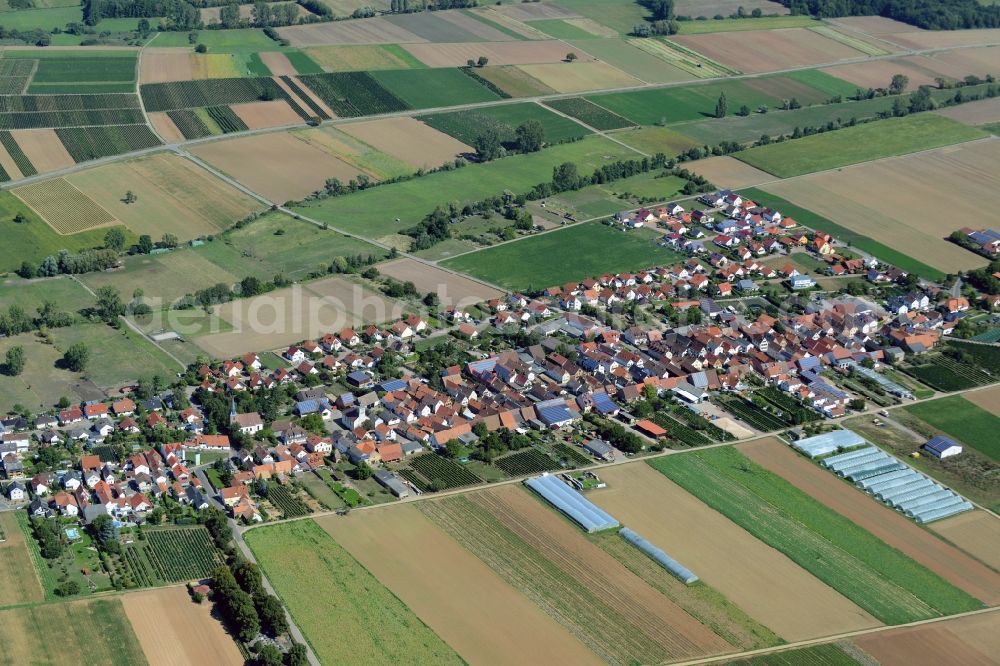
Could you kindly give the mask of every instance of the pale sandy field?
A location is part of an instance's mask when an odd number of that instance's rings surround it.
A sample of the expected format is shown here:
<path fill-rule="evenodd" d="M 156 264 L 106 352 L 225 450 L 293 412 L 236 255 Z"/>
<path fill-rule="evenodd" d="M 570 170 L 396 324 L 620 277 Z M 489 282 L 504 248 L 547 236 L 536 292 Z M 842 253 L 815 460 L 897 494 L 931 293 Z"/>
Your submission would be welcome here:
<path fill-rule="evenodd" d="M 755 73 L 786 69 L 790 67 L 815 65 L 864 56 L 862 52 L 805 28 L 786 28 L 788 29 L 744 31 L 698 35 L 672 36 L 671 40 L 704 55 L 712 60 L 746 73 Z"/>
<path fill-rule="evenodd" d="M 285 100 L 276 100 L 230 105 L 233 112 L 244 121 L 250 130 L 302 124 L 302 119 L 288 104 Z"/>
<path fill-rule="evenodd" d="M 403 117 L 344 124 L 338 127 L 345 133 L 367 143 L 375 148 L 409 164 L 416 169 L 423 168 L 430 169 L 452 161 L 461 154 L 475 152 L 471 147 L 410 117 Z"/>
<path fill-rule="evenodd" d="M 929 527 L 934 531 L 983 562 L 995 569 L 1000 569 L 1000 520 L 981 510 L 973 511 L 932 523 Z"/>
<path fill-rule="evenodd" d="M 12 130 L 11 133 L 16 142 L 39 173 L 48 172 L 72 166 L 76 164 L 53 129 L 33 129 L 29 130 Z"/>
<path fill-rule="evenodd" d="M 729 156 L 717 156 L 686 163 L 685 167 L 707 179 L 718 187 L 724 189 L 735 189 L 747 187 L 774 180 L 774 176 L 755 168 Z"/>
<path fill-rule="evenodd" d="M 404 257 L 378 265 L 379 272 L 401 281 L 412 281 L 420 293 L 433 292 L 438 293 L 443 306 L 450 307 L 474 304 L 503 296 L 503 292 L 486 286 L 468 278 Z"/>
<path fill-rule="evenodd" d="M 565 42 L 550 39 L 545 41 L 513 42 L 432 44 L 428 43 L 404 45 L 405 49 L 430 67 L 452 67 L 465 66 L 469 59 L 475 60 L 482 56 L 487 56 L 490 65 L 517 65 L 547 63 L 560 63 L 570 51 L 576 52 L 579 58 L 578 63 L 593 60 L 591 56 L 576 49 Z"/>

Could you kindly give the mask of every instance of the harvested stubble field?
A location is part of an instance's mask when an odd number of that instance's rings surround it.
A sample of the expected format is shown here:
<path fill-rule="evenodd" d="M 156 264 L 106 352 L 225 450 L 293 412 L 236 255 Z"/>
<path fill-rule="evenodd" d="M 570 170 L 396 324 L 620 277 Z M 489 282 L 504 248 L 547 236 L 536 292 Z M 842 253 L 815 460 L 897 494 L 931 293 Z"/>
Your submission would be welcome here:
<path fill-rule="evenodd" d="M 477 70 L 477 75 L 497 86 L 507 94 L 514 98 L 556 94 L 555 90 L 515 66 L 489 66 Z"/>
<path fill-rule="evenodd" d="M 950 233 L 982 215 L 983 206 L 1000 205 L 1000 141 L 985 141 L 946 148 L 923 154 L 876 162 L 770 184 L 768 190 L 802 205 L 844 227 L 867 236 L 945 273 L 984 266 L 985 259 L 945 240 Z M 930 196 L 951 211 L 947 217 L 929 216 L 917 200 Z M 882 260 L 893 261 L 889 257 L 878 255 Z"/>
<path fill-rule="evenodd" d="M 454 43 L 480 41 L 485 42 L 499 42 L 516 40 L 517 36 L 499 30 L 487 22 L 478 20 L 474 14 L 458 10 L 450 11 L 424 12 L 400 15 L 387 15 L 386 20 L 391 23 L 404 28 L 431 42 L 442 43 Z"/>
<path fill-rule="evenodd" d="M 185 137 L 183 133 L 166 113 L 163 112 L 149 113 L 150 123 L 154 131 L 167 143 L 173 143 L 185 141 Z"/>
<path fill-rule="evenodd" d="M 418 508 L 442 529 L 540 607 L 597 654 L 611 664 L 644 663 L 729 652 L 733 648 L 605 552 L 587 540 L 578 529 L 523 488 L 511 485 L 474 494 L 420 503 Z"/>
<path fill-rule="evenodd" d="M 582 92 L 591 90 L 636 87 L 642 85 L 642 81 L 615 67 L 604 62 L 575 62 L 569 63 L 522 65 L 519 69 L 560 93 Z"/>
<path fill-rule="evenodd" d="M 522 664 L 527 653 L 536 661 L 595 665 L 603 662 L 554 620 L 501 578 L 483 562 L 463 548 L 413 506 L 399 506 L 379 509 L 345 518 L 325 517 L 315 521 L 469 663 Z M 431 568 L 411 556 L 420 552 L 423 560 L 436 562 Z"/>
<path fill-rule="evenodd" d="M 75 163 L 72 157 L 63 145 L 55 131 L 51 129 L 37 129 L 35 130 L 12 130 L 11 134 L 30 162 L 39 173 L 43 173 L 60 169 L 74 165 Z"/>
<path fill-rule="evenodd" d="M 400 26 L 395 25 L 383 17 L 376 17 L 360 21 L 341 21 L 277 28 L 280 36 L 289 40 L 292 46 L 321 46 L 333 44 L 390 44 L 424 42 L 429 41 Z"/>
<path fill-rule="evenodd" d="M 702 176 L 719 187 L 735 189 L 751 186 L 774 180 L 773 176 L 729 156 L 718 156 L 695 161 L 684 166 L 690 170 Z"/>
<path fill-rule="evenodd" d="M 420 293 L 434 292 L 438 294 L 444 307 L 467 306 L 503 296 L 502 292 L 465 277 L 407 258 L 400 258 L 378 265 L 380 273 L 404 282 L 408 281 L 413 282 Z"/>
<path fill-rule="evenodd" d="M 40 666 L 54 666 L 71 663 L 113 663 L 125 666 L 144 666 L 148 663 L 139 642 L 124 612 L 122 602 L 115 598 L 16 608 L 0 611 L 0 638 L 4 645 L 3 661 L 10 664 L 27 663 Z M 54 640 L 50 629 L 58 626 L 58 639 Z"/>
<path fill-rule="evenodd" d="M 1000 521 L 994 516 L 982 510 L 976 510 L 932 523 L 930 529 L 995 570 L 1000 570 Z"/>
<path fill-rule="evenodd" d="M 317 46 L 303 51 L 325 71 L 369 71 L 383 69 L 403 69 L 425 66 L 401 46 L 396 44 L 361 45 L 341 45 Z"/>
<path fill-rule="evenodd" d="M 756 464 L 731 447 L 726 447 L 657 459 L 650 464 L 699 498 L 790 558 L 885 623 L 897 624 L 979 609 L 981 603 L 839 514 L 821 504 L 779 477 Z"/>
<path fill-rule="evenodd" d="M 977 126 L 1000 122 L 1000 98 L 993 98 L 967 103 L 937 111 L 937 113 L 966 124 Z"/>
<path fill-rule="evenodd" d="M 327 179 L 337 178 L 346 183 L 361 173 L 359 169 L 298 138 L 294 133 L 277 132 L 201 144 L 191 149 L 192 153 L 272 201 L 279 203 L 300 199 L 323 188 Z"/>
<path fill-rule="evenodd" d="M 192 80 L 193 76 L 192 60 L 190 52 L 186 50 L 149 48 L 143 52 L 140 64 L 139 79 L 141 84 Z"/>
<path fill-rule="evenodd" d="M 804 28 L 789 28 L 777 30 L 744 31 L 718 34 L 675 36 L 670 40 L 701 54 L 713 60 L 746 73 L 756 73 L 822 64 L 865 56 L 862 52 L 829 38 Z"/>
<path fill-rule="evenodd" d="M 67 176 L 67 181 L 138 235 L 147 234 L 157 240 L 165 233 L 172 233 L 182 241 L 219 232 L 231 226 L 251 212 L 260 210 L 262 206 L 256 200 L 224 182 L 190 161 L 172 154 L 160 154 L 155 156 L 106 165 Z M 124 203 L 124 193 L 130 190 L 138 197 L 134 203 Z"/>
<path fill-rule="evenodd" d="M 258 102 L 231 105 L 232 110 L 250 130 L 301 124 L 302 120 L 298 114 L 283 99 L 278 101 Z"/>
<path fill-rule="evenodd" d="M 877 60 L 869 62 L 845 64 L 823 69 L 821 71 L 842 79 L 862 88 L 887 88 L 894 74 L 903 74 L 909 78 L 911 90 L 921 85 L 935 85 L 934 80 L 935 76 L 934 72 L 919 64 L 916 59 L 906 58 L 887 60 Z"/>
<path fill-rule="evenodd" d="M 759 540 L 679 487 L 648 465 L 637 464 L 602 471 L 601 476 L 609 487 L 590 493 L 594 502 L 675 558 L 758 622 L 789 642 L 831 633 L 844 632 L 876 626 L 878 622 L 854 604 L 808 573 L 782 554 Z M 723 620 L 729 631 L 738 631 L 740 627 L 731 625 L 738 616 L 733 615 Z M 733 552 L 740 553 L 740 566 L 733 567 Z"/>
<path fill-rule="evenodd" d="M 854 638 L 854 642 L 883 666 L 911 666 L 915 664 L 961 664 L 965 666 L 994 666 L 1000 653 L 1000 618 L 996 612 L 952 619 L 919 627 L 897 629 Z"/>
<path fill-rule="evenodd" d="M 614 39 L 597 39 L 575 40 L 571 42 L 578 53 L 585 52 L 602 61 L 620 69 L 641 80 L 650 83 L 672 83 L 718 75 L 723 76 L 729 73 L 720 65 L 715 65 L 700 56 L 692 55 L 686 58 L 678 49 L 659 39 L 633 38 L 628 40 Z M 700 68 L 696 62 L 702 63 Z"/>
<path fill-rule="evenodd" d="M 182 587 L 173 587 L 131 593 L 122 597 L 122 604 L 150 666 L 184 666 L 188 664 L 209 663 L 224 666 L 241 666 L 245 661 L 233 639 L 226 631 L 220 621 L 212 616 L 212 603 L 207 600 L 200 604 L 195 603 L 186 589 Z"/>
<path fill-rule="evenodd" d="M 117 222 L 115 217 L 65 179 L 60 178 L 17 188 L 11 191 L 35 212 L 59 234 L 71 234 L 112 225 Z"/>
<path fill-rule="evenodd" d="M 219 307 L 217 314 L 233 327 L 233 332 L 204 336 L 196 339 L 196 343 L 207 352 L 219 358 L 226 358 L 252 351 L 278 349 L 302 340 L 316 338 L 328 332 L 365 323 L 381 323 L 401 318 L 405 310 L 403 305 L 382 297 L 377 293 L 339 277 L 331 277 L 326 279 L 271 292 L 262 296 L 230 302 Z"/>
<path fill-rule="evenodd" d="M 475 152 L 470 146 L 413 118 L 404 117 L 345 124 L 338 127 L 341 131 L 359 140 L 392 157 L 409 164 L 414 169 L 431 169 L 452 161 L 460 155 Z"/>
<path fill-rule="evenodd" d="M 662 153 L 668 156 L 674 156 L 696 146 L 703 145 L 671 129 L 662 127 L 643 127 L 637 129 L 619 132 L 614 135 L 616 139 L 650 155 Z M 726 187 L 731 187 L 727 183 Z"/>
<path fill-rule="evenodd" d="M 901 155 L 919 152 L 986 137 L 986 133 L 935 114 L 926 113 L 872 122 L 789 141 L 751 148 L 735 154 L 738 159 L 782 178 L 786 178 Z"/>
<path fill-rule="evenodd" d="M 912 60 L 943 76 L 960 81 L 971 74 L 981 79 L 994 75 L 1000 65 L 1000 48 L 994 46 L 977 48 L 964 48 L 947 51 L 941 51 L 913 57 Z"/>
<path fill-rule="evenodd" d="M 853 522 L 969 594 L 991 605 L 1000 602 L 1000 574 L 939 539 L 930 532 L 824 469 L 800 456 L 784 443 L 774 438 L 747 444 L 739 449 L 756 463 L 777 474 L 796 487 Z"/>
<path fill-rule="evenodd" d="M 246 540 L 264 571 L 322 663 L 395 664 L 463 664 L 463 660 L 409 608 L 311 519 L 253 529 L 246 533 Z M 288 561 L 296 561 L 300 566 L 288 567 Z"/>
<path fill-rule="evenodd" d="M 378 150 L 373 146 L 346 133 L 344 126 L 311 129 L 295 132 L 294 136 L 327 153 L 356 167 L 360 173 L 366 173 L 378 180 L 398 177 L 411 174 L 416 170 L 414 166 Z"/>
<path fill-rule="evenodd" d="M 934 30 L 912 31 L 912 26 L 909 32 L 896 32 L 891 35 L 890 42 L 904 47 L 918 50 L 968 46 L 993 45 L 1000 44 L 1000 29 Z"/>
<path fill-rule="evenodd" d="M 4 606 L 32 602 L 43 601 L 43 591 L 37 577 L 25 539 L 25 535 L 17 521 L 14 511 L 0 513 L 0 530 L 5 538 L 0 544 L 0 605 Z"/>
<path fill-rule="evenodd" d="M 568 44 L 558 40 L 547 40 L 543 41 L 517 42 L 426 44 L 408 44 L 403 48 L 428 67 L 463 67 L 470 60 L 477 60 L 481 56 L 487 57 L 491 66 L 500 65 L 521 65 L 562 62 L 568 53 L 575 50 Z M 577 52 L 579 62 L 593 60 L 591 56 L 582 52 Z"/>

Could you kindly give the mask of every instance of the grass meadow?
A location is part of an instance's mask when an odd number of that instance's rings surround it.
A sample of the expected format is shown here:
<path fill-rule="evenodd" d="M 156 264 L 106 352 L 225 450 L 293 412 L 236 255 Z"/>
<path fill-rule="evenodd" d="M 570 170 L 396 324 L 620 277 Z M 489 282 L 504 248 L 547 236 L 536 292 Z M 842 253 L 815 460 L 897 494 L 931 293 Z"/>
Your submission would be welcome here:
<path fill-rule="evenodd" d="M 761 540 L 779 551 L 878 619 L 888 624 L 898 624 L 978 609 L 982 604 L 858 526 L 793 486 L 788 482 L 751 461 L 731 446 L 649 461 L 653 467 Z"/>
<path fill-rule="evenodd" d="M 462 659 L 392 593 L 330 536 L 311 519 L 254 529 L 246 533 L 245 539 L 262 568 L 321 662 L 334 663 L 463 664 Z M 296 566 L 287 566 L 290 561 L 296 562 Z"/>
<path fill-rule="evenodd" d="M 1000 463 L 1000 418 L 960 396 L 952 396 L 907 406 L 905 410 L 933 427 L 979 451 Z"/>
<path fill-rule="evenodd" d="M 516 138 L 515 131 L 517 127 L 528 120 L 538 120 L 544 129 L 544 141 L 551 143 L 584 137 L 591 132 L 574 121 L 552 112 L 534 103 L 523 103 L 481 108 L 473 110 L 439 113 L 418 117 L 422 122 L 471 146 L 486 126 L 495 127 L 503 142 L 514 142 Z"/>

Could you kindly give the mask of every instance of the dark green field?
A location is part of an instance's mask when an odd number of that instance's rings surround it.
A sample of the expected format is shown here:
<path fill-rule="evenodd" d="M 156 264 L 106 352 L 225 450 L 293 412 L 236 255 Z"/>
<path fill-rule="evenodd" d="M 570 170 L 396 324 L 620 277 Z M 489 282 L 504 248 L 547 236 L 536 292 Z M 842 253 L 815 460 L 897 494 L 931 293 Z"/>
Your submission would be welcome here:
<path fill-rule="evenodd" d="M 403 70 L 384 70 L 371 72 L 372 78 L 405 102 L 412 108 L 432 108 L 498 100 L 499 96 L 457 68 L 441 68 L 443 69 Z"/>
<path fill-rule="evenodd" d="M 940 431 L 976 449 L 996 461 L 1000 462 L 1000 418 L 976 405 L 960 396 L 953 396 L 908 406 L 906 410 Z"/>
<path fill-rule="evenodd" d="M 654 234 L 640 230 L 629 232 L 599 223 L 586 223 L 468 254 L 443 262 L 446 267 L 469 274 L 510 289 L 530 291 L 602 274 L 641 269 L 677 262 L 682 256 L 654 243 Z"/>
<path fill-rule="evenodd" d="M 489 107 L 472 110 L 428 115 L 418 117 L 421 121 L 471 146 L 485 128 L 490 127 L 496 130 L 504 142 L 514 142 L 516 127 L 530 119 L 538 120 L 543 125 L 545 141 L 551 143 L 584 137 L 591 132 L 573 121 L 553 113 L 534 103 L 525 103 Z"/>

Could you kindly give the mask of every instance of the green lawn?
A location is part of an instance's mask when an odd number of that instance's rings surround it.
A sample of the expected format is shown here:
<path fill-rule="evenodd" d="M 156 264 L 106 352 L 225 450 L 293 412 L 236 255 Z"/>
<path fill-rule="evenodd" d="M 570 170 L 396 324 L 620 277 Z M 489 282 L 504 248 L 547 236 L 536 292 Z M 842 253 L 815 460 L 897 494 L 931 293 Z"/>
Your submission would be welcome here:
<path fill-rule="evenodd" d="M 476 139 L 486 127 L 493 127 L 504 142 L 515 142 L 515 129 L 529 119 L 537 120 L 543 125 L 545 141 L 551 143 L 582 137 L 592 133 L 578 123 L 550 111 L 534 103 L 523 103 L 481 108 L 473 110 L 440 113 L 418 117 L 421 121 L 469 145 L 473 145 Z"/>
<path fill-rule="evenodd" d="M 985 137 L 986 133 L 937 114 L 924 113 L 904 117 L 882 120 L 790 141 L 753 148 L 734 154 L 737 159 L 781 178 L 787 178 L 887 157 L 912 153 Z"/>
<path fill-rule="evenodd" d="M 613 273 L 673 263 L 680 259 L 681 255 L 657 245 L 654 239 L 657 235 L 640 230 L 629 232 L 599 223 L 586 223 L 483 250 L 443 262 L 445 267 L 472 275 L 512 290 L 536 290 L 605 273 Z"/>
<path fill-rule="evenodd" d="M 0 25 L 11 30 L 24 31 L 38 29 L 49 31 L 53 28 L 65 28 L 66 24 L 72 22 L 82 23 L 83 12 L 80 6 L 73 7 L 60 7 L 45 9 L 31 9 L 3 12 L 0 16 Z"/>
<path fill-rule="evenodd" d="M 225 29 L 223 30 L 204 30 L 198 31 L 197 42 L 206 45 L 210 52 L 271 51 L 284 50 L 279 43 L 268 38 L 261 29 Z M 188 48 L 193 47 L 188 38 L 189 32 L 160 32 L 149 45 L 155 47 L 181 47 Z"/>
<path fill-rule="evenodd" d="M 878 619 L 888 624 L 897 624 L 973 610 L 983 607 L 980 602 L 811 497 L 779 476 L 755 464 L 731 446 L 652 460 L 649 464 L 765 543 L 775 548 Z"/>
<path fill-rule="evenodd" d="M 104 324 L 78 324 L 67 328 L 51 329 L 56 349 L 62 354 L 71 345 L 78 342 L 84 343 L 90 351 L 89 363 L 83 375 L 102 388 L 114 388 L 143 377 L 158 375 L 169 380 L 181 369 L 176 363 L 148 341 L 126 327 L 116 330 Z"/>
<path fill-rule="evenodd" d="M 390 591 L 311 519 L 253 529 L 245 534 L 245 538 L 265 573 L 322 663 L 463 664 L 463 660 Z M 297 566 L 287 566 L 292 560 Z"/>
<path fill-rule="evenodd" d="M 54 230 L 18 199 L 8 192 L 0 192 L 0 235 L 3 239 L 3 249 L 0 253 L 0 271 L 6 272 L 16 270 L 24 260 L 37 265 L 49 255 L 57 255 L 62 248 L 75 252 L 85 249 L 102 246 L 107 229 L 99 229 L 71 235 L 58 235 Z M 28 221 L 23 223 L 14 223 L 14 217 L 20 213 Z"/>
<path fill-rule="evenodd" d="M 945 277 L 943 272 L 920 262 L 895 249 L 848 229 L 778 196 L 757 188 L 746 188 L 740 192 L 755 201 L 782 211 L 785 216 L 789 216 L 809 228 L 831 234 L 839 241 L 864 251 L 883 261 L 898 267 L 905 271 L 915 273 L 927 279 L 938 281 Z"/>
<path fill-rule="evenodd" d="M 951 396 L 931 401 L 910 405 L 904 409 L 935 428 L 963 443 L 976 449 L 996 461 L 1000 462 L 1000 418 L 976 405 L 960 396 Z"/>
<path fill-rule="evenodd" d="M 46 301 L 53 303 L 58 310 L 69 312 L 76 312 L 93 304 L 93 298 L 79 283 L 65 276 L 55 278 L 30 281 L 13 278 L 0 283 L 0 310 L 5 310 L 11 305 L 20 305 L 29 315 L 35 313 L 36 308 Z"/>
<path fill-rule="evenodd" d="M 441 68 L 435 69 L 380 70 L 371 72 L 373 78 L 413 108 L 432 108 L 498 100 L 499 96 L 457 68 Z"/>
<path fill-rule="evenodd" d="M 612 161 L 635 158 L 634 152 L 602 137 L 589 137 L 580 141 L 554 146 L 532 154 L 511 156 L 484 164 L 471 165 L 452 171 L 436 173 L 404 182 L 375 187 L 361 192 L 295 207 L 294 211 L 328 223 L 333 227 L 374 239 L 390 236 L 414 225 L 438 206 L 445 206 L 451 201 L 474 201 L 509 190 L 516 193 L 526 192 L 536 184 L 551 180 L 553 167 L 565 162 L 576 162 L 581 173 L 590 173 L 595 167 Z"/>
<path fill-rule="evenodd" d="M 685 21 L 679 22 L 680 29 L 679 34 L 683 35 L 754 30 L 769 30 L 786 28 L 807 27 L 821 25 L 818 21 L 808 16 L 767 16 L 756 18 L 730 19 L 714 20 L 716 19 Z"/>
<path fill-rule="evenodd" d="M 588 32 L 577 26 L 560 19 L 548 19 L 544 20 L 532 21 L 530 26 L 556 39 L 568 40 L 575 39 L 592 39 L 596 36 Z"/>

